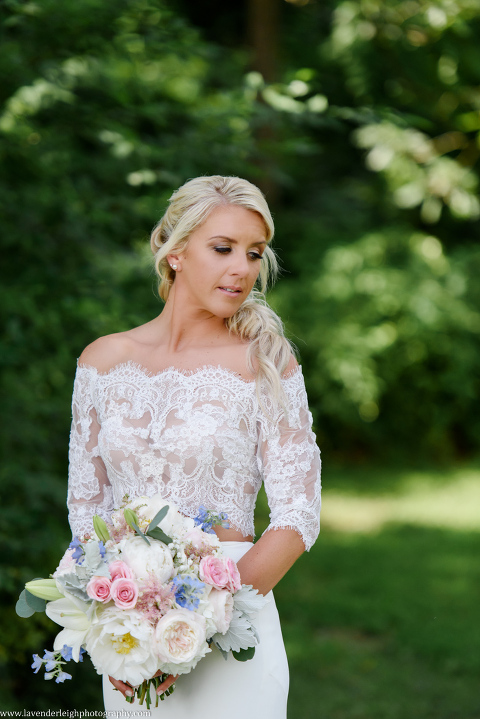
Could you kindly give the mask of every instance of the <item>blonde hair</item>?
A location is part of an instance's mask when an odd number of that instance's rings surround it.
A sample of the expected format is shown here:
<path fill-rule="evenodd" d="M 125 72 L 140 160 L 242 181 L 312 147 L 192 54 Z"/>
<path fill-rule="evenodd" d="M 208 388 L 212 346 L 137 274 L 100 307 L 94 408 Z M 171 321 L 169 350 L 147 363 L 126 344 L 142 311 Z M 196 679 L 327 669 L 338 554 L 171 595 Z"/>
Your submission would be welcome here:
<path fill-rule="evenodd" d="M 160 297 L 166 301 L 175 279 L 175 273 L 167 261 L 167 256 L 184 250 L 193 231 L 203 224 L 215 208 L 231 204 L 259 213 L 266 227 L 266 241 L 270 242 L 274 233 L 273 219 L 264 196 L 256 186 L 246 180 L 236 177 L 215 176 L 195 177 L 187 182 L 171 195 L 167 210 L 151 233 L 151 247 L 155 257 L 155 268 L 160 280 L 158 289 Z M 257 392 L 260 398 L 261 388 L 271 398 L 283 404 L 284 394 L 280 380 L 287 367 L 292 355 L 292 347 L 284 335 L 283 322 L 267 304 L 264 294 L 270 282 L 275 280 L 278 273 L 278 265 L 274 252 L 267 244 L 262 259 L 257 285 L 233 316 L 225 319 L 226 328 L 248 343 L 247 365 L 250 372 L 256 376 Z"/>

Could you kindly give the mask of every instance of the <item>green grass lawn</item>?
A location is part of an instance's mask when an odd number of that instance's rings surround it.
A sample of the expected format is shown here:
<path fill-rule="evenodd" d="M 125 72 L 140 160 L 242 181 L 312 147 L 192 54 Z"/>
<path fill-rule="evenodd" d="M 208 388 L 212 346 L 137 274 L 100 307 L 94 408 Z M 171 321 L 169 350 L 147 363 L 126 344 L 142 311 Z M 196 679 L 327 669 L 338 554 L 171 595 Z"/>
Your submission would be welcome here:
<path fill-rule="evenodd" d="M 315 547 L 300 559 L 275 590 L 291 669 L 289 719 L 480 719 L 480 471 L 472 467 L 447 471 L 337 470 L 325 474 L 324 528 Z M 265 526 L 266 510 L 263 498 L 259 510 L 259 525 Z"/>

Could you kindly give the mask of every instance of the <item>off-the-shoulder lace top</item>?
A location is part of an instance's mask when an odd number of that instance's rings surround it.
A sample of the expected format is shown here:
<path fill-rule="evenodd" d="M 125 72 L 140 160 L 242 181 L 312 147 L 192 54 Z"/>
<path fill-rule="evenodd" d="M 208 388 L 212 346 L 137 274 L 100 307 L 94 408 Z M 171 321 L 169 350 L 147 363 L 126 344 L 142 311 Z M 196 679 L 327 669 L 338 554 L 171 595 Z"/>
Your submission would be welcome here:
<path fill-rule="evenodd" d="M 69 458 L 69 520 L 74 536 L 92 531 L 92 515 L 98 514 L 108 521 L 114 508 L 119 507 L 124 496 L 153 495 L 159 491 L 187 516 L 196 517 L 201 504 L 211 510 L 227 512 L 231 526 L 246 536 L 254 534 L 253 515 L 257 492 L 264 481 L 271 513 L 269 529 L 292 528 L 299 532 L 308 550 L 319 533 L 320 489 L 320 455 L 315 442 L 302 374 L 300 367 L 282 381 L 287 400 L 287 413 L 265 399 L 263 412 L 258 401 L 255 384 L 224 368 L 209 366 L 187 372 L 170 368 L 153 375 L 139 365 L 129 362 L 116 366 L 103 375 L 91 366 L 78 366 L 74 386 Z"/>

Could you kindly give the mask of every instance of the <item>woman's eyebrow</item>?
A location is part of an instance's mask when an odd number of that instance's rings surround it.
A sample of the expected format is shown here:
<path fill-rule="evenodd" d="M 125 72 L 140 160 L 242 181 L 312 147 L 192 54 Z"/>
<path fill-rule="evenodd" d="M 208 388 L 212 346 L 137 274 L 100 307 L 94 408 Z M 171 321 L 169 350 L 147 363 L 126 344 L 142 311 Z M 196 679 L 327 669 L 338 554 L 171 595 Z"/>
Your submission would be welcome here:
<path fill-rule="evenodd" d="M 236 239 L 225 236 L 220 235 L 218 236 L 214 236 L 210 238 L 210 240 L 217 239 L 223 239 L 232 243 L 233 243 L 237 244 L 238 242 Z M 251 244 L 266 244 L 266 240 L 257 240 L 259 241 L 255 241 Z"/>

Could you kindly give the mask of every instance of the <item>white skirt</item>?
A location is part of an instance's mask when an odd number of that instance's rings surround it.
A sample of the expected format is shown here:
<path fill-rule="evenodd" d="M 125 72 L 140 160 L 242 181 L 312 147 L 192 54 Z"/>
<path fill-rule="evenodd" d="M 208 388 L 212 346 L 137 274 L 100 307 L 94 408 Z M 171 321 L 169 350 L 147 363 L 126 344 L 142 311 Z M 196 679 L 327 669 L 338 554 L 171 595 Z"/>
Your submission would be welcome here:
<path fill-rule="evenodd" d="M 229 655 L 226 661 L 219 651 L 214 648 L 199 663 L 192 673 L 178 677 L 175 691 L 155 708 L 155 698 L 151 707 L 151 717 L 165 719 L 239 719 L 286 719 L 289 673 L 278 613 L 272 591 L 267 596 L 269 601 L 257 616 L 255 622 L 261 640 L 252 659 L 241 663 Z M 145 705 L 139 707 L 137 698 L 133 705 L 126 702 L 122 694 L 114 689 L 108 678 L 105 674 L 103 680 L 105 711 L 136 711 L 146 709 Z M 230 542 L 221 542 L 223 551 L 236 562 L 254 545 L 250 542 Z"/>

